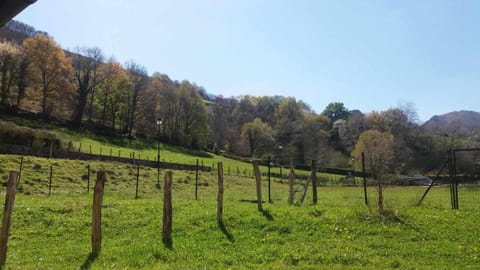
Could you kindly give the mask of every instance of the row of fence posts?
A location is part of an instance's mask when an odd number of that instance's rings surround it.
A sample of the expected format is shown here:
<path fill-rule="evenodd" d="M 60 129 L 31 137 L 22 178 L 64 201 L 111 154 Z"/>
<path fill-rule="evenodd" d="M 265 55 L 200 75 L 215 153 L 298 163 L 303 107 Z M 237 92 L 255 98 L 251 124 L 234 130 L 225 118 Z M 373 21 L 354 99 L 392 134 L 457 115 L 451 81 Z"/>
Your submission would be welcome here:
<path fill-rule="evenodd" d="M 106 179 L 106 175 L 104 171 L 98 171 L 93 195 L 92 218 L 92 238 L 91 236 L 92 251 L 91 256 L 96 257 L 101 250 L 102 236 L 101 223 L 102 213 L 103 193 Z M 8 238 L 11 222 L 11 216 L 14 204 L 16 187 L 20 178 L 18 172 L 11 171 L 8 179 L 1 233 L 0 236 L 0 269 L 5 265 L 7 254 L 7 246 Z M 165 173 L 164 188 L 163 217 L 162 240 L 166 245 L 171 245 L 172 221 L 172 193 L 173 173 L 169 171 Z M 223 165 L 220 161 L 217 167 L 218 185 L 217 208 L 217 221 L 220 226 L 223 226 L 223 196 L 224 192 L 223 169 Z M 256 187 L 258 211 L 263 212 L 261 182 L 262 178 L 258 161 L 253 161 L 253 169 L 256 181 Z M 313 198 L 313 204 L 317 204 L 316 167 L 316 162 L 312 160 L 312 168 L 311 175 Z M 288 202 L 293 204 L 293 186 L 295 175 L 293 168 L 291 168 L 289 176 L 289 195 Z M 195 199 L 198 200 L 198 160 L 196 161 L 196 169 Z M 136 193 L 135 198 L 138 198 L 138 182 L 140 166 L 138 164 L 137 169 Z M 366 179 L 364 174 L 365 203 L 368 204 L 366 189 Z M 269 172 L 268 183 L 268 190 L 269 202 L 271 202 L 270 193 L 270 174 Z M 362 166 L 365 166 L 362 153 Z M 50 169 L 50 184 L 51 181 L 52 169 Z M 88 174 L 90 174 L 90 166 L 88 166 Z M 87 190 L 89 191 L 89 179 Z M 270 171 L 270 162 L 268 170 Z M 49 196 L 51 191 L 49 187 Z"/>
<path fill-rule="evenodd" d="M 197 158 L 196 162 L 195 171 L 195 199 L 198 200 L 199 173 L 199 161 Z M 51 164 L 49 168 L 48 189 L 48 196 L 51 196 L 52 192 L 53 167 Z M 139 189 L 140 165 L 138 164 L 137 164 L 136 173 L 135 199 L 139 198 L 138 197 Z M 91 192 L 90 191 L 90 184 L 91 166 L 89 163 L 87 166 L 87 193 Z M 23 165 L 24 157 L 22 156 L 21 155 L 19 173 L 18 178 L 21 179 L 21 174 L 23 169 Z M 156 186 L 159 190 L 161 186 L 160 186 L 158 182 Z M 157 179 L 159 176 L 160 172 L 158 169 L 157 174 L 158 174 Z"/>
<path fill-rule="evenodd" d="M 312 159 L 311 166 L 311 172 L 310 179 L 312 182 L 312 188 L 313 202 L 315 205 L 318 201 L 317 187 L 316 168 L 316 161 Z M 268 160 L 267 170 L 268 192 L 268 202 L 271 203 L 273 202 L 271 198 L 271 158 L 269 155 Z M 365 204 L 368 205 L 367 184 L 365 172 L 365 159 L 363 151 L 362 154 L 362 160 L 363 182 Z M 289 185 L 289 203 L 291 200 L 293 204 L 293 182 L 295 178 L 294 170 L 291 165 L 291 171 L 288 177 Z M 199 170 L 200 166 L 199 163 L 199 159 L 196 159 L 195 170 L 195 200 L 198 200 Z M 135 199 L 138 199 L 139 186 L 140 164 L 137 164 L 136 180 Z M 50 166 L 48 193 L 51 197 L 52 188 L 53 166 Z M 90 172 L 91 168 L 89 163 L 87 166 L 87 192 L 91 191 L 90 190 Z M 159 179 L 160 171 L 159 166 L 157 166 L 157 188 L 160 189 Z M 23 155 L 20 162 L 19 178 L 21 174 L 23 166 Z M 257 178 L 254 164 L 254 177 Z M 211 168 L 215 168 L 214 163 Z M 203 160 L 201 165 L 203 168 Z M 281 175 L 282 180 L 284 175 Z M 222 169 L 222 175 L 223 173 L 223 167 Z M 307 187 L 305 187 L 306 192 Z M 293 180 L 291 179 L 293 176 Z M 308 187 L 308 181 L 307 184 Z"/>
<path fill-rule="evenodd" d="M 92 211 L 91 257 L 96 258 L 101 251 L 102 239 L 102 212 L 103 196 L 106 179 L 106 173 L 103 171 L 98 171 L 94 189 Z M 8 240 L 11 222 L 11 216 L 13 209 L 16 189 L 19 179 L 19 173 L 15 171 L 11 171 L 9 175 L 3 217 L 2 228 L 0 236 L 0 270 L 6 264 Z M 165 173 L 164 186 L 163 218 L 162 237 L 162 241 L 167 245 L 171 245 L 172 225 L 173 222 L 172 217 L 172 196 L 173 174 L 170 170 Z M 220 161 L 217 166 L 218 174 L 217 221 L 219 224 L 223 224 L 223 195 L 224 191 L 223 178 L 223 166 Z M 136 199 L 138 196 L 138 185 L 139 165 L 137 168 L 137 180 Z M 197 171 L 196 190 L 195 199 L 198 199 L 197 195 L 198 185 L 198 170 Z M 90 167 L 88 166 L 89 172 Z M 198 160 L 197 167 L 198 168 Z"/>

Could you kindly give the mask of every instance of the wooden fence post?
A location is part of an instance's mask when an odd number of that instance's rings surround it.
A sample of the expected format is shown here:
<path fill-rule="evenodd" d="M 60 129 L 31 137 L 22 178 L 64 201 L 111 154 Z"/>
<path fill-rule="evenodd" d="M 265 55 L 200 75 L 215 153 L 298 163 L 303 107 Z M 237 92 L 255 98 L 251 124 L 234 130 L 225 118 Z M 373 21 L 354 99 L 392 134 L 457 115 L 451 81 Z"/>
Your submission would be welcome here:
<path fill-rule="evenodd" d="M 195 200 L 198 200 L 198 188 L 199 172 L 199 161 L 197 158 L 196 163 L 196 169 L 195 186 Z"/>
<path fill-rule="evenodd" d="M 21 179 L 22 169 L 23 171 L 23 166 L 24 156 L 21 156 L 20 162 L 20 166 L 18 176 L 18 183 L 20 183 Z"/>
<path fill-rule="evenodd" d="M 295 173 L 292 165 L 289 177 L 289 193 L 288 202 L 289 204 L 293 204 L 294 194 L 294 187 Z"/>
<path fill-rule="evenodd" d="M 311 170 L 312 170 L 311 174 L 312 176 L 312 184 L 313 200 L 313 204 L 317 204 L 318 199 L 317 198 L 317 191 L 316 166 L 316 161 L 314 160 L 312 160 Z"/>
<path fill-rule="evenodd" d="M 87 166 L 87 193 L 89 193 L 90 185 L 90 176 L 91 168 L 89 163 Z"/>
<path fill-rule="evenodd" d="M 171 242 L 172 222 L 172 172 L 168 171 L 165 176 L 164 187 L 164 200 L 163 217 L 163 221 L 162 240 L 165 242 Z"/>
<path fill-rule="evenodd" d="M 258 207 L 258 211 L 263 211 L 262 202 L 261 180 L 261 173 L 260 173 L 258 161 L 254 161 L 253 164 L 255 177 L 256 179 L 256 187 L 257 195 Z"/>
<path fill-rule="evenodd" d="M 272 203 L 271 196 L 271 156 L 268 156 L 268 202 L 271 203 Z"/>
<path fill-rule="evenodd" d="M 18 181 L 18 173 L 15 171 L 10 171 L 9 178 L 7 185 L 7 191 L 5 199 L 5 203 L 3 216 L 2 229 L 0 237 L 0 268 L 3 268 L 6 262 L 7 254 L 7 245 L 9 233 L 11 222 L 11 214 L 13 210 L 15 197 L 16 188 Z"/>
<path fill-rule="evenodd" d="M 102 206 L 103 198 L 104 186 L 106 179 L 106 175 L 104 171 L 97 171 L 97 177 L 94 190 L 93 202 L 92 213 L 92 255 L 97 256 L 101 249 L 102 233 L 101 228 Z"/>
<path fill-rule="evenodd" d="M 218 201 L 217 216 L 217 220 L 219 224 L 222 224 L 223 222 L 223 195 L 224 191 L 223 180 L 223 166 L 222 162 L 218 162 L 218 195 L 217 199 Z"/>
<path fill-rule="evenodd" d="M 49 158 L 52 158 L 53 152 L 53 141 L 50 141 L 49 150 Z"/>
<path fill-rule="evenodd" d="M 51 164 L 50 168 L 49 183 L 49 196 L 51 196 L 52 181 L 53 171 L 53 167 Z"/>
<path fill-rule="evenodd" d="M 139 176 L 140 168 L 140 164 L 137 164 L 137 168 L 136 181 L 136 188 L 135 199 L 139 198 L 138 197 L 139 183 Z"/>

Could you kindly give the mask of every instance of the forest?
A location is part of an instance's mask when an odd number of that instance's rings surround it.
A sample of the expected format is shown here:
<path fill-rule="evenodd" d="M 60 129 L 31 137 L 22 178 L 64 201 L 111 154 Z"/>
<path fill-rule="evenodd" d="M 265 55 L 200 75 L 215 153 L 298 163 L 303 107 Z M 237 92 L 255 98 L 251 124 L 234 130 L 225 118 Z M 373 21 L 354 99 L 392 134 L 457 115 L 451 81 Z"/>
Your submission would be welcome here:
<path fill-rule="evenodd" d="M 420 124 L 413 105 L 400 106 L 366 114 L 346 108 L 341 101 L 329 103 L 322 112 L 317 113 L 305 102 L 292 97 L 276 96 L 249 96 L 231 97 L 215 96 L 208 94 L 206 89 L 188 80 L 179 81 L 171 79 L 168 75 L 156 72 L 149 74 L 146 68 L 132 60 L 121 64 L 112 57 L 107 58 L 99 48 L 76 48 L 73 52 L 65 51 L 48 33 L 37 31 L 32 27 L 14 21 L 4 26 L 9 30 L 19 32 L 26 37 L 22 41 L 3 39 L 0 43 L 0 106 L 2 113 L 17 114 L 59 123 L 77 129 L 85 129 L 100 134 L 146 140 L 158 140 L 162 142 L 197 149 L 201 149 L 237 158 L 265 158 L 271 155 L 279 164 L 307 164 L 311 160 L 315 160 L 323 167 L 347 168 L 360 166 L 356 149 L 362 134 L 374 130 L 387 137 L 391 151 L 388 170 L 400 174 L 424 173 L 437 169 L 444 162 L 446 150 L 453 147 L 473 147 L 479 145 L 478 134 L 459 134 L 453 127 L 449 133 L 435 134 L 425 131 Z"/>

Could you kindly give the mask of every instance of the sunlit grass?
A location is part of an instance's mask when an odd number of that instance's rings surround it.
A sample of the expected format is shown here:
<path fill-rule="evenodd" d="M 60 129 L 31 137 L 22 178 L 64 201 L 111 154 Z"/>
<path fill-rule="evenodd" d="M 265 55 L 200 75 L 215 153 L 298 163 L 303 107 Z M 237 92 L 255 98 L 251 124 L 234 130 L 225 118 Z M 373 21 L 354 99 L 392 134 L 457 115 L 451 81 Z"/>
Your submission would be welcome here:
<path fill-rule="evenodd" d="M 425 187 L 388 187 L 385 192 L 388 215 L 381 217 L 376 214 L 374 188 L 369 188 L 370 206 L 364 206 L 363 188 L 359 187 L 318 187 L 318 205 L 311 205 L 311 188 L 303 204 L 299 202 L 300 192 L 295 195 L 295 205 L 287 205 L 288 185 L 276 179 L 272 182 L 272 204 L 264 203 L 264 213 L 258 212 L 255 202 L 255 181 L 250 178 L 225 175 L 224 223 L 221 227 L 216 221 L 217 178 L 215 173 L 200 172 L 199 200 L 194 200 L 195 176 L 193 172 L 174 172 L 173 198 L 173 243 L 171 247 L 161 243 L 163 192 L 155 187 L 156 169 L 141 169 L 140 199 L 134 199 L 136 167 L 127 164 L 94 162 L 90 167 L 95 171 L 102 169 L 107 172 L 103 213 L 103 239 L 102 252 L 97 259 L 89 262 L 92 191 L 86 193 L 86 180 L 81 178 L 85 171 L 87 163 L 82 161 L 55 160 L 25 158 L 24 169 L 13 215 L 7 262 L 7 269 L 78 269 L 83 266 L 95 269 L 281 269 L 289 268 L 308 269 L 355 269 L 375 268 L 428 269 L 475 268 L 479 265 L 480 231 L 478 224 L 480 213 L 476 210 L 449 211 L 449 190 L 443 187 L 435 187 L 421 206 L 414 206 Z M 8 170 L 17 168 L 19 157 L 0 156 L 2 183 Z M 55 185 L 52 196 L 48 197 L 48 165 L 57 166 L 53 181 Z M 263 198 L 267 202 L 267 182 L 263 179 Z"/>

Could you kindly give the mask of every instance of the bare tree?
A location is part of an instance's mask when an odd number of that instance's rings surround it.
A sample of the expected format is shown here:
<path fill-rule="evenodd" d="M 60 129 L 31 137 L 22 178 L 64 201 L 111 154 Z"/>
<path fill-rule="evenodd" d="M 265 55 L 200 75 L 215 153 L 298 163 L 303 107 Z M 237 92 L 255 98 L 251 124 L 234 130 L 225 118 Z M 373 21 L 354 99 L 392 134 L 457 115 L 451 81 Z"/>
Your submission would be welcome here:
<path fill-rule="evenodd" d="M 134 62 L 130 61 L 131 62 L 127 62 L 126 67 L 130 77 L 130 91 L 128 92 L 127 115 L 126 130 L 129 136 L 131 136 L 136 122 L 141 116 L 137 111 L 139 103 L 141 100 L 143 93 L 147 87 L 149 81 L 147 72 L 145 68 Z"/>
<path fill-rule="evenodd" d="M 77 98 L 78 98 L 74 114 L 74 118 L 73 121 L 75 125 L 79 126 L 82 120 L 87 102 L 87 99 L 89 95 L 93 98 L 96 87 L 98 83 L 98 71 L 100 66 L 104 60 L 103 54 L 99 48 L 94 47 L 92 48 L 77 48 L 75 53 L 72 58 L 72 61 L 74 69 L 74 75 L 77 91 Z M 90 107 L 89 119 L 91 120 L 91 115 L 92 107 Z"/>
<path fill-rule="evenodd" d="M 366 163 L 377 183 L 378 203 L 378 211 L 382 216 L 384 213 L 384 198 L 383 193 L 384 183 L 383 178 L 385 173 L 391 164 L 394 154 L 394 142 L 392 134 L 385 132 L 381 132 L 377 130 L 367 130 L 361 134 L 353 152 L 353 157 L 357 160 L 361 160 L 361 153 L 365 153 Z"/>

